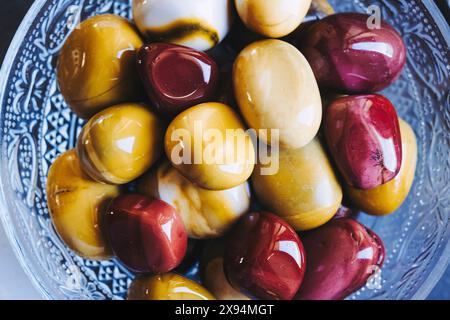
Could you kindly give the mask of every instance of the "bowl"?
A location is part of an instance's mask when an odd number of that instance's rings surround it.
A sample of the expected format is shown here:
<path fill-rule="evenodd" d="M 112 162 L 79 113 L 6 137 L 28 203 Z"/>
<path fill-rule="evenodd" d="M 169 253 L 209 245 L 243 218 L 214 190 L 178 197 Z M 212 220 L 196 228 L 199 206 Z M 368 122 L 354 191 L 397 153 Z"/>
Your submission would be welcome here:
<path fill-rule="evenodd" d="M 58 237 L 49 218 L 45 191 L 46 177 L 50 165 L 58 155 L 73 147 L 83 124 L 68 108 L 58 89 L 55 70 L 58 53 L 66 38 L 80 20 L 102 13 L 112 13 L 131 18 L 130 0 L 36 0 L 23 22 L 10 47 L 0 74 L 0 164 L 1 218 L 7 234 L 21 264 L 32 281 L 46 299 L 124 299 L 133 275 L 115 260 L 99 262 L 82 259 L 71 252 Z M 448 25 L 433 2 L 429 0 L 345 0 L 330 0 L 338 12 L 349 11 L 365 12 L 369 6 L 377 5 L 384 19 L 390 23 L 402 34 L 408 49 L 408 63 L 399 80 L 383 93 L 392 100 L 400 115 L 412 125 L 418 138 L 419 158 L 415 182 L 407 201 L 395 214 L 380 219 L 362 215 L 360 220 L 373 229 L 384 239 L 387 251 L 385 266 L 365 287 L 348 299 L 425 299 L 445 270 L 450 258 L 450 76 L 450 33 Z M 186 275 L 197 279 L 196 266 Z"/>

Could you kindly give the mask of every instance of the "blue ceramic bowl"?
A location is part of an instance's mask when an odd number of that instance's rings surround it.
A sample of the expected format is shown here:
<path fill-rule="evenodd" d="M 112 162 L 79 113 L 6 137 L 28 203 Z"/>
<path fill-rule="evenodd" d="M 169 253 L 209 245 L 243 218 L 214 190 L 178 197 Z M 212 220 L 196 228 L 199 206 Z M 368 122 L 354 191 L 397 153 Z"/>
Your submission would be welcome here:
<path fill-rule="evenodd" d="M 82 123 L 67 107 L 58 89 L 55 70 L 58 53 L 68 35 L 79 21 L 100 13 L 112 13 L 131 18 L 130 0 L 36 0 L 19 29 L 11 45 L 0 74 L 0 177 L 0 215 L 7 233 L 22 265 L 35 285 L 46 298 L 61 299 L 123 299 L 133 275 L 114 260 L 102 262 L 85 260 L 73 254 L 61 241 L 53 229 L 46 205 L 45 183 L 49 166 L 59 154 L 73 147 Z M 379 5 L 384 19 L 394 26 L 402 35 L 408 48 L 408 63 L 400 79 L 384 93 L 394 102 L 400 115 L 412 125 L 418 138 L 419 158 L 415 182 L 409 198 L 399 211 L 389 217 L 375 218 L 364 215 L 360 220 L 376 231 L 385 241 L 387 252 L 386 263 L 381 273 L 371 279 L 366 287 L 349 299 L 421 299 L 426 297 L 445 270 L 450 257 L 450 78 L 450 32 L 447 24 L 434 3 L 429 0 L 330 0 L 336 10 L 365 12 L 368 5 Z M 188 276 L 196 277 L 195 267 Z"/>

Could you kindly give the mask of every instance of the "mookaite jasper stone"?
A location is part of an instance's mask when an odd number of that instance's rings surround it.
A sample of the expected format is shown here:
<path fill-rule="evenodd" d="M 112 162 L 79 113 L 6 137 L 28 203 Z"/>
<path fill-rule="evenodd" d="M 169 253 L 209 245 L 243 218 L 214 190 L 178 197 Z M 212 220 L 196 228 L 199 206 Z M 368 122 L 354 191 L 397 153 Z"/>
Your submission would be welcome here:
<path fill-rule="evenodd" d="M 414 179 L 418 155 L 417 144 L 416 138 L 413 129 L 404 121 L 400 118 L 400 126 L 402 141 L 402 164 L 399 172 L 394 179 L 376 188 L 368 190 L 363 190 L 350 187 L 347 187 L 347 193 L 352 202 L 359 208 L 365 212 L 372 215 L 386 215 L 392 213 L 400 207 L 407 197 L 411 189 Z"/>
<path fill-rule="evenodd" d="M 243 184 L 252 174 L 255 162 L 255 152 L 252 137 L 247 131 L 238 114 L 229 106 L 219 103 L 204 103 L 188 109 L 177 116 L 168 127 L 165 137 L 165 148 L 166 154 L 172 164 L 182 175 L 201 188 L 212 190 L 226 190 Z"/>
<path fill-rule="evenodd" d="M 295 299 L 302 300 L 338 300 L 346 297 L 366 284 L 368 278 L 381 268 L 385 254 L 384 246 L 380 238 L 372 231 L 366 228 L 355 220 L 347 218 L 333 220 L 324 226 L 304 234 L 302 238 L 307 256 L 306 274 L 302 285 Z"/>
<path fill-rule="evenodd" d="M 394 107 L 388 99 L 380 95 L 362 95 L 358 96 L 349 96 L 336 99 L 326 110 L 325 121 L 325 134 L 329 149 L 342 174 L 350 186 L 361 189 L 370 189 L 375 188 L 391 180 L 398 174 L 402 161 L 402 147 L 398 116 Z"/>
<path fill-rule="evenodd" d="M 264 299 L 289 300 L 293 298 L 302 283 L 305 270 L 305 255 L 301 240 L 292 228 L 280 218 L 270 213 L 253 213 L 244 217 L 230 234 L 224 258 L 224 268 L 226 276 L 234 288 L 249 296 Z"/>
<path fill-rule="evenodd" d="M 271 39 L 254 42 L 241 51 L 235 62 L 233 69 L 233 82 L 236 99 L 242 114 L 248 125 L 257 131 L 259 138 L 266 143 L 271 145 L 278 144 L 282 147 L 289 148 L 300 148 L 311 142 L 318 132 L 322 118 L 322 104 L 319 89 L 310 66 L 302 54 L 295 47 L 288 43 L 280 40 Z"/>
<path fill-rule="evenodd" d="M 116 15 L 106 14 L 96 16 L 85 20 L 73 30 L 61 50 L 58 61 L 57 72 L 58 84 L 65 101 L 78 116 L 87 119 L 104 109 L 113 105 L 126 102 L 139 101 L 144 96 L 135 63 L 137 50 L 144 44 L 135 27 L 127 20 Z"/>
<path fill-rule="evenodd" d="M 182 276 L 172 273 L 166 273 L 168 274 L 149 276 L 140 276 L 135 279 L 131 285 L 129 290 L 127 299 L 130 300 L 215 300 L 211 293 L 195 282 Z"/>
<path fill-rule="evenodd" d="M 325 150 L 317 137 L 304 148 L 294 149 L 280 149 L 279 154 L 273 154 L 274 159 L 279 158 L 279 170 L 274 174 L 264 174 L 262 170 L 264 166 L 259 162 L 255 168 L 252 180 L 255 193 L 259 201 L 268 209 L 280 216 L 298 231 L 310 230 L 319 227 L 332 219 L 341 204 L 343 196 L 341 187 L 334 172 Z"/>
<path fill-rule="evenodd" d="M 162 201 L 139 195 L 124 195 L 114 200 L 105 215 L 105 230 L 114 254 L 132 271 L 142 273 L 163 273 L 168 272 L 177 267 L 185 256 L 187 245 L 187 234 L 182 221 L 173 207 Z"/>
<path fill-rule="evenodd" d="M 46 190 L 48 207 L 53 224 L 60 237 L 68 247 L 82 257 L 90 259 L 108 259 L 111 255 L 111 250 L 106 241 L 101 226 L 101 222 L 104 212 L 111 201 L 120 194 L 120 190 L 118 186 L 107 185 L 93 180 L 86 174 L 83 171 L 75 150 L 70 150 L 59 156 L 49 169 L 47 180 Z"/>
<path fill-rule="evenodd" d="M 294 31 L 301 23 L 305 17 L 311 5 L 311 0 L 281 0 L 277 1 L 269 0 L 235 0 L 236 9 L 243 23 L 250 29 L 266 37 L 277 38 L 285 36 Z"/>
<path fill-rule="evenodd" d="M 95 180 L 110 184 L 126 184 L 136 179 L 147 171 L 161 156 L 164 125 L 156 115 L 143 105 L 137 104 L 124 104 L 108 108 L 92 117 L 82 130 L 77 142 L 77 152 L 84 171 Z"/>
<path fill-rule="evenodd" d="M 351 93 L 364 93 L 382 90 L 398 78 L 406 62 L 406 49 L 402 38 L 395 29 L 386 23 L 381 22 L 380 28 L 369 29 L 370 21 L 367 15 L 356 13 L 340 13 L 327 17 L 311 26 L 299 44 L 303 53 L 309 62 L 320 86 L 327 87 Z"/>
<path fill-rule="evenodd" d="M 133 0 L 132 7 L 133 15 L 133 19 L 141 33 L 151 40 L 178 44 L 205 51 L 214 47 L 225 38 L 229 31 L 232 20 L 230 0 L 137 0 Z"/>
<path fill-rule="evenodd" d="M 171 117 L 175 116 L 187 108 L 203 102 L 212 101 L 218 85 L 219 73 L 218 67 L 214 60 L 205 53 L 189 48 L 182 46 L 163 43 L 152 43 L 141 48 L 138 53 L 138 68 L 148 95 L 154 106 L 161 115 Z"/>

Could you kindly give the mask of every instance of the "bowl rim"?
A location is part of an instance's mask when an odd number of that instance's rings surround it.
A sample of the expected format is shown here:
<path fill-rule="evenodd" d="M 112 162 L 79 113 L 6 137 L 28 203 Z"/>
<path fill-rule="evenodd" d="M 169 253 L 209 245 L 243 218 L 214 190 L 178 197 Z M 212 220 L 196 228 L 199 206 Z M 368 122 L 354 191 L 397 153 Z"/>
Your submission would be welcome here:
<path fill-rule="evenodd" d="M 29 31 L 34 21 L 47 1 L 48 0 L 35 0 L 21 22 L 16 32 L 4 58 L 0 71 L 0 119 L 3 119 L 4 115 L 4 110 L 3 105 L 5 90 L 13 65 L 12 63 L 19 50 L 26 35 Z M 42 297 L 48 300 L 52 300 L 53 298 L 46 288 L 45 284 L 41 283 L 40 279 L 34 276 L 31 269 L 31 265 L 23 251 L 22 246 L 16 239 L 15 232 L 11 226 L 10 220 L 6 213 L 7 208 L 6 195 L 4 188 L 4 184 L 0 183 L 0 218 L 6 235 L 17 259 L 20 265 L 35 288 Z M 3 141 L 0 139 L 0 150 L 3 150 Z"/>
<path fill-rule="evenodd" d="M 12 63 L 33 23 L 43 7 L 47 4 L 49 0 L 35 0 L 20 24 L 8 49 L 0 69 L 0 104 L 4 99 L 5 90 L 13 65 Z M 18 261 L 25 273 L 39 293 L 44 298 L 50 300 L 55 299 L 47 289 L 42 280 L 35 276 L 31 268 L 31 264 L 24 252 L 21 245 L 17 240 L 15 236 L 15 231 L 11 226 L 10 220 L 6 212 L 7 209 L 6 200 L 5 186 L 0 183 L 0 219 L 3 225 L 3 228 L 15 255 Z M 443 251 L 443 253 L 416 293 L 413 295 L 412 300 L 421 300 L 426 299 L 441 278 L 450 263 L 450 240 Z M 447 50 L 450 50 L 450 27 L 437 5 L 431 0 L 422 0 L 423 5 L 429 11 L 447 46 Z M 4 111 L 3 104 L 0 107 L 0 120 L 3 119 Z M 0 140 L 0 148 L 4 142 Z M 2 153 L 1 157 L 5 156 Z"/>

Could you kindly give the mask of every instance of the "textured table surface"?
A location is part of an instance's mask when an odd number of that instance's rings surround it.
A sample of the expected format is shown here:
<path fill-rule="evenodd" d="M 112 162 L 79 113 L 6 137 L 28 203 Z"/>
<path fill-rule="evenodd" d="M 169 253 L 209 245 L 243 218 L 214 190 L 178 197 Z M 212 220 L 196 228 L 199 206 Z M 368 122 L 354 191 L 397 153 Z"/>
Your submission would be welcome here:
<path fill-rule="evenodd" d="M 32 285 L 20 266 L 6 238 L 2 227 L 0 225 L 0 299 L 41 299 L 40 295 Z M 33 0 L 10 0 L 8 1 L 2 1 L 2 10 L 0 10 L 0 64 L 2 61 L 7 49 L 16 30 L 26 12 L 33 2 Z M 428 299 L 445 299 L 450 300 L 450 266 L 446 273 L 430 295 Z M 436 0 L 436 2 L 447 17 L 448 22 L 450 18 L 450 0 Z"/>

